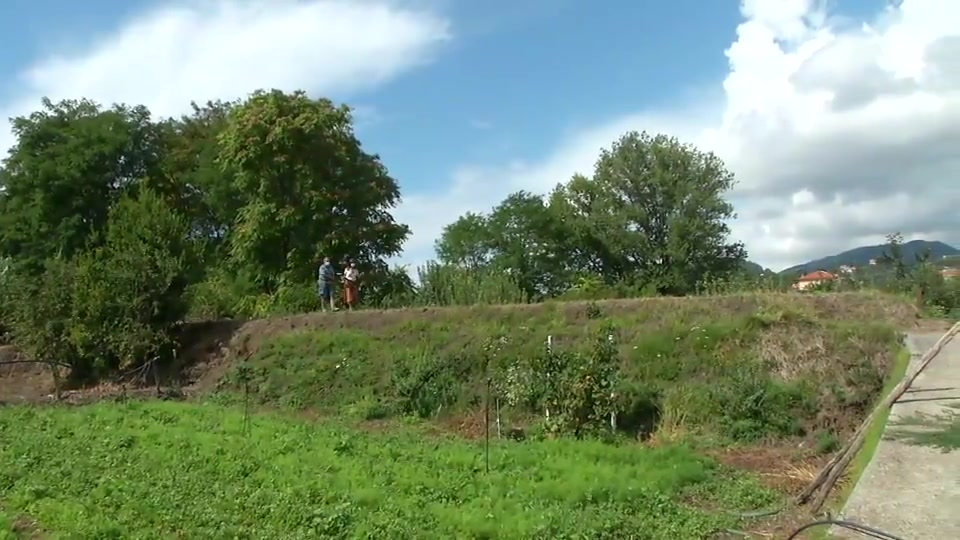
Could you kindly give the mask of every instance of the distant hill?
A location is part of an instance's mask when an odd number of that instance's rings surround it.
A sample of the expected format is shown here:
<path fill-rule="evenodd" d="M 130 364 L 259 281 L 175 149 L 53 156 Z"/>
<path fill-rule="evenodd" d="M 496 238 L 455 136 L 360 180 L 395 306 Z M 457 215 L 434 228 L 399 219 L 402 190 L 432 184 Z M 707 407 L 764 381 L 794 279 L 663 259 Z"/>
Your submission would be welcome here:
<path fill-rule="evenodd" d="M 865 246 L 856 248 L 834 255 L 815 260 L 788 268 L 779 273 L 787 275 L 803 274 L 821 269 L 830 271 L 838 269 L 842 265 L 856 266 L 856 267 L 868 265 L 871 259 L 880 259 L 889 246 L 885 245 Z M 903 256 L 908 265 L 916 261 L 915 256 L 929 250 L 931 257 L 931 262 L 935 262 L 946 255 L 960 255 L 960 250 L 942 242 L 936 241 L 914 240 L 903 244 Z"/>
<path fill-rule="evenodd" d="M 757 276 L 772 272 L 768 269 L 767 269 L 756 263 L 749 261 L 744 261 L 741 266 L 744 271 L 749 275 Z"/>

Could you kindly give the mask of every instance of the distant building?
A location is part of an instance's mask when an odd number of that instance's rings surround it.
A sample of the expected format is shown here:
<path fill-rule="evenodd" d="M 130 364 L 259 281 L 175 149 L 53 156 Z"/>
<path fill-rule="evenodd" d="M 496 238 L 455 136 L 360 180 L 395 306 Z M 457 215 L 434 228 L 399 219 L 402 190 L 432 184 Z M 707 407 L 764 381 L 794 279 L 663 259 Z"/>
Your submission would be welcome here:
<path fill-rule="evenodd" d="M 960 278 L 960 269 L 956 268 L 944 268 L 940 270 L 944 279 L 955 279 Z"/>
<path fill-rule="evenodd" d="M 839 272 L 845 274 L 851 274 L 856 270 L 856 266 L 845 265 L 841 265 L 839 268 Z"/>
<path fill-rule="evenodd" d="M 870 259 L 869 261 L 869 265 L 873 266 L 877 265 L 877 259 Z"/>
<path fill-rule="evenodd" d="M 837 276 L 834 274 L 822 270 L 818 270 L 801 276 L 793 286 L 794 289 L 802 291 L 815 286 L 821 283 L 836 280 Z"/>

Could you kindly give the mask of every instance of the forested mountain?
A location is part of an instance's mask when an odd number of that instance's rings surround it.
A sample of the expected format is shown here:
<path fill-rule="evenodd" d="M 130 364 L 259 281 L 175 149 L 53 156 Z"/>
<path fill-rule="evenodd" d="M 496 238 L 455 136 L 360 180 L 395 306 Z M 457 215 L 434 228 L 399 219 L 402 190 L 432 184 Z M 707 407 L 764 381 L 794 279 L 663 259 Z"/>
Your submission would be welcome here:
<path fill-rule="evenodd" d="M 821 269 L 826 270 L 834 270 L 843 265 L 858 266 L 868 265 L 872 259 L 881 259 L 888 248 L 888 244 L 864 246 L 845 251 L 841 253 L 821 258 L 788 268 L 779 273 L 784 274 L 803 274 Z M 917 260 L 917 257 L 929 252 L 930 260 L 934 262 L 950 255 L 960 255 L 960 250 L 940 241 L 913 240 L 902 244 L 903 260 L 909 264 Z"/>

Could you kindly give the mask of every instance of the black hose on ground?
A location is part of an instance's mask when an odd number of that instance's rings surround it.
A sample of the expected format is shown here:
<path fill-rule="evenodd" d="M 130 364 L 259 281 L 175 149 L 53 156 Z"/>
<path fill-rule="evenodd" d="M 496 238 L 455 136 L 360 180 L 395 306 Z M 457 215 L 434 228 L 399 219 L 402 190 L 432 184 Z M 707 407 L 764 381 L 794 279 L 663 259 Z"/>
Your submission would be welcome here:
<path fill-rule="evenodd" d="M 779 506 L 767 509 L 744 512 L 727 511 L 726 514 L 742 519 L 753 519 L 773 516 L 780 513 L 786 509 L 786 505 L 781 505 Z"/>
<path fill-rule="evenodd" d="M 790 535 L 786 540 L 793 540 L 799 537 L 800 534 L 809 529 L 820 526 L 837 526 L 858 532 L 866 536 L 882 540 L 905 540 L 901 538 L 881 530 L 853 522 L 842 520 L 827 519 L 811 522 L 799 528 Z"/>
<path fill-rule="evenodd" d="M 820 526 L 836 526 L 857 532 L 865 536 L 882 540 L 905 540 L 899 537 L 887 532 L 851 521 L 835 519 L 820 519 L 807 524 L 793 532 L 786 540 L 795 540 L 800 534 L 810 529 Z M 728 515 L 743 519 L 752 519 L 775 516 L 786 509 L 786 504 L 769 509 L 744 512 L 726 511 Z M 730 534 L 747 538 L 751 536 L 749 532 L 733 529 L 724 529 L 723 533 Z"/>

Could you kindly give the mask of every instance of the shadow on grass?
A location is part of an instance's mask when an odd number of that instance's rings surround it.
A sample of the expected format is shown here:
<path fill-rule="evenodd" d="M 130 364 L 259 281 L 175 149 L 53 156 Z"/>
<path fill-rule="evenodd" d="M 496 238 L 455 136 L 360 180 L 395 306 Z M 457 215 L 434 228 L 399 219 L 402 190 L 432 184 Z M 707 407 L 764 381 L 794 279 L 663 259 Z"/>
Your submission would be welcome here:
<path fill-rule="evenodd" d="M 920 413 L 891 423 L 892 429 L 886 438 L 903 442 L 907 444 L 937 448 L 945 452 L 949 452 L 960 449 L 960 404 L 949 404 L 947 412 L 940 414 L 926 414 Z"/>

